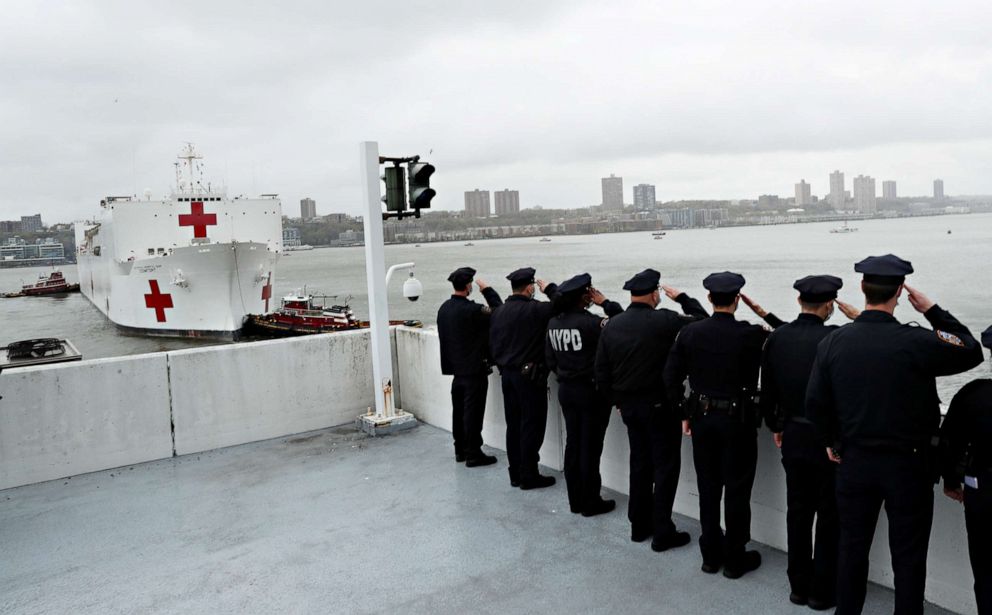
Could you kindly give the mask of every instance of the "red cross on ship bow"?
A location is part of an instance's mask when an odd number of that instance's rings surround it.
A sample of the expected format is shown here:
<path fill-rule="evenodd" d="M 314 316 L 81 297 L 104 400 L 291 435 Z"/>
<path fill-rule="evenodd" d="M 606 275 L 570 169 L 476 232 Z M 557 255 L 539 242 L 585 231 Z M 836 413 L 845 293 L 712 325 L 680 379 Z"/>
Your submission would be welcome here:
<path fill-rule="evenodd" d="M 204 213 L 204 204 L 200 201 L 191 202 L 191 214 L 180 214 L 178 217 L 180 227 L 192 226 L 194 230 L 194 238 L 207 238 L 207 231 L 206 226 L 217 225 L 217 217 L 216 213 Z"/>
<path fill-rule="evenodd" d="M 149 280 L 151 293 L 144 296 L 146 307 L 155 310 L 156 318 L 157 322 L 166 322 L 165 308 L 174 308 L 172 300 L 171 294 L 163 294 L 160 292 L 159 285 L 157 280 Z"/>

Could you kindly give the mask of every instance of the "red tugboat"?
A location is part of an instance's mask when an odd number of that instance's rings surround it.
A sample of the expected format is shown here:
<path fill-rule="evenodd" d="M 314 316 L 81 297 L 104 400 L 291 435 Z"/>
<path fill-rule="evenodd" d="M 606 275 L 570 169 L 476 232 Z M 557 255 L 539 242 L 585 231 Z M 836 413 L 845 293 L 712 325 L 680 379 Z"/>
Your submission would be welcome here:
<path fill-rule="evenodd" d="M 40 274 L 38 280 L 33 284 L 23 285 L 21 291 L 3 294 L 3 297 L 11 298 L 23 296 L 57 295 L 72 292 L 78 292 L 80 289 L 79 284 L 68 284 L 61 271 L 57 270 L 48 275 Z"/>
<path fill-rule="evenodd" d="M 248 315 L 245 325 L 246 332 L 250 335 L 274 337 L 286 337 L 367 328 L 370 322 L 358 320 L 346 301 L 344 305 L 332 305 L 328 308 L 323 304 L 323 300 L 337 296 L 314 295 L 298 292 L 282 298 L 280 307 L 268 314 L 256 315 Z M 409 320 L 390 321 L 390 325 L 422 326 L 421 321 Z"/>

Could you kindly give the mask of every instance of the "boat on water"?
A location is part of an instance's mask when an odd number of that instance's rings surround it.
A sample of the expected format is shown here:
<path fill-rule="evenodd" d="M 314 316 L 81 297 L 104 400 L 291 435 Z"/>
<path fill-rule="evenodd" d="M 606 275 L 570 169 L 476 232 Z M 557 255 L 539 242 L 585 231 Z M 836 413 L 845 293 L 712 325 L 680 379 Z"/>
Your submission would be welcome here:
<path fill-rule="evenodd" d="M 841 227 L 837 227 L 830 229 L 830 233 L 840 234 L 856 232 L 858 230 L 857 227 L 849 227 L 846 219 Z"/>
<path fill-rule="evenodd" d="M 81 360 L 82 356 L 76 347 L 68 339 L 50 338 L 41 338 L 18 341 L 10 343 L 0 348 L 0 370 L 18 367 Z"/>
<path fill-rule="evenodd" d="M 654 231 L 656 232 L 652 232 L 652 235 L 656 237 L 666 236 L 664 235 L 668 234 L 664 231 Z"/>
<path fill-rule="evenodd" d="M 276 194 L 264 194 L 256 198 L 228 197 L 226 190 L 204 182 L 201 157 L 189 143 L 178 156 L 175 187 L 169 196 L 155 201 L 147 189 L 142 200 L 135 196 L 108 196 L 100 201 L 100 211 L 92 221 L 75 223 L 77 262 L 81 292 L 105 315 L 123 331 L 142 335 L 238 339 L 248 313 L 265 313 L 269 308 L 276 265 L 282 253 L 281 203 Z"/>
<path fill-rule="evenodd" d="M 69 284 L 61 271 L 56 270 L 48 274 L 41 273 L 36 283 L 23 285 L 21 290 L 16 292 L 5 293 L 0 296 L 8 298 L 27 296 L 37 296 L 52 295 L 61 296 L 71 292 L 78 292 L 80 289 L 79 284 Z"/>
<path fill-rule="evenodd" d="M 548 237 L 543 237 L 538 241 L 541 242 L 551 242 L 552 240 Z"/>
<path fill-rule="evenodd" d="M 466 247 L 473 247 L 474 245 L 474 243 L 470 242 L 468 242 L 463 245 Z"/>
<path fill-rule="evenodd" d="M 284 252 L 299 251 L 306 251 L 313 250 L 314 246 L 307 244 L 300 245 L 284 245 Z"/>
<path fill-rule="evenodd" d="M 250 335 L 268 337 L 284 337 L 333 332 L 367 328 L 370 322 L 357 319 L 346 300 L 343 305 L 333 304 L 327 307 L 324 300 L 337 298 L 337 296 L 314 295 L 303 291 L 293 293 L 282 298 L 279 308 L 267 314 L 249 315 L 246 322 L 245 332 Z M 421 321 L 407 320 L 390 320 L 390 325 L 422 326 Z"/>

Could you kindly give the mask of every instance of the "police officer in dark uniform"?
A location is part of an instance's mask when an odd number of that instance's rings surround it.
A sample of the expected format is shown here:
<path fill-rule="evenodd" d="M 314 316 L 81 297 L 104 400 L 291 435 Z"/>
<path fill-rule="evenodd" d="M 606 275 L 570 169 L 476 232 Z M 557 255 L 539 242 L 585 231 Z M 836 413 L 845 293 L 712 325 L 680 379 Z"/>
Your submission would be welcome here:
<path fill-rule="evenodd" d="M 683 328 L 671 350 L 665 370 L 665 380 L 672 402 L 684 408 L 683 431 L 693 437 L 693 458 L 697 476 L 702 534 L 700 540 L 704 573 L 716 573 L 723 565 L 725 577 L 736 578 L 759 567 L 761 560 L 759 552 L 744 549 L 750 538 L 750 497 L 756 469 L 757 454 L 756 431 L 758 414 L 754 399 L 757 388 L 762 346 L 768 334 L 764 327 L 736 320 L 734 315 L 740 300 L 739 291 L 745 283 L 743 276 L 729 272 L 709 274 L 703 281 L 714 309 L 714 316 Z M 722 531 L 720 521 L 721 495 L 725 498 L 726 536 Z M 687 375 L 691 390 L 688 402 L 684 398 L 684 382 Z"/>
<path fill-rule="evenodd" d="M 964 325 L 921 293 L 905 285 L 905 276 L 914 271 L 910 263 L 891 254 L 867 258 L 855 265 L 855 271 L 863 273 L 862 289 L 866 297 L 866 308 L 852 323 L 834 331 L 819 344 L 807 391 L 806 413 L 817 429 L 830 459 L 837 463 L 836 492 L 840 526 L 836 614 L 861 614 L 865 597 L 871 545 L 880 509 L 884 503 L 889 525 L 889 541 L 894 575 L 896 615 L 923 614 L 927 553 L 933 514 L 933 486 L 938 475 L 934 447 L 940 416 L 935 378 L 965 371 L 982 362 L 981 347 Z M 905 288 L 910 304 L 930 322 L 934 330 L 899 323 L 892 314 Z"/>
<path fill-rule="evenodd" d="M 554 314 L 554 302 L 558 295 L 557 286 L 535 279 L 535 269 L 528 267 L 514 271 L 508 276 L 513 292 L 500 307 L 492 313 L 490 329 L 490 342 L 493 358 L 500 371 L 506 422 L 506 445 L 511 485 L 527 490 L 548 487 L 555 483 L 554 477 L 541 475 L 538 470 L 539 454 L 545 435 L 548 401 L 544 343 L 548 323 Z M 553 301 L 543 302 L 534 299 L 535 285 Z"/>
<path fill-rule="evenodd" d="M 452 407 L 452 428 L 456 461 L 465 462 L 468 467 L 486 466 L 496 462 L 496 457 L 482 453 L 482 431 L 489 375 L 491 371 L 489 353 L 489 322 L 492 309 L 503 303 L 497 292 L 480 279 L 475 281 L 489 305 L 482 305 L 468 299 L 476 271 L 470 267 L 461 267 L 448 276 L 455 292 L 440 307 L 437 317 L 442 374 L 453 376 L 451 389 Z"/>
<path fill-rule="evenodd" d="M 979 615 L 992 615 L 992 519 L 992 379 L 973 380 L 963 387 L 953 398 L 941 428 L 941 467 L 944 480 L 944 494 L 964 504 L 969 553 L 974 579 L 974 588 Z M 983 332 L 981 339 L 984 347 L 992 349 L 992 326 Z"/>
<path fill-rule="evenodd" d="M 558 395 L 566 426 L 566 441 L 564 455 L 564 473 L 571 512 L 588 517 L 614 510 L 615 500 L 604 500 L 601 496 L 600 458 L 609 421 L 611 406 L 607 396 L 596 389 L 594 377 L 594 363 L 600 334 L 609 317 L 622 313 L 623 309 L 618 303 L 610 301 L 592 286 L 591 277 L 587 272 L 566 280 L 558 288 L 560 295 L 558 302 L 563 312 L 552 318 L 548 326 L 545 348 L 547 367 L 557 374 L 559 386 Z M 600 306 L 608 318 L 595 315 L 587 309 L 592 303 Z"/>
<path fill-rule="evenodd" d="M 623 287 L 631 293 L 631 302 L 626 311 L 610 319 L 601 336 L 595 363 L 596 382 L 599 390 L 608 393 L 627 427 L 630 449 L 630 479 L 628 513 L 632 541 L 641 542 L 653 536 L 651 548 L 658 552 L 689 544 L 689 533 L 677 530 L 672 518 L 672 509 L 678 484 L 681 462 L 680 416 L 669 405 L 662 380 L 667 353 L 677 334 L 685 325 L 708 315 L 699 302 L 671 287 L 659 287 L 660 273 L 648 268 L 627 281 Z M 657 309 L 661 290 L 680 305 L 685 315 L 666 309 Z"/>
<path fill-rule="evenodd" d="M 840 278 L 829 275 L 813 275 L 797 280 L 793 287 L 800 292 L 798 300 L 802 312 L 796 320 L 775 329 L 765 343 L 762 360 L 760 401 L 766 423 L 773 433 L 775 443 L 782 451 L 782 463 L 786 473 L 787 498 L 788 572 L 791 588 L 790 602 L 801 605 L 808 604 L 813 610 L 827 610 L 835 605 L 838 528 L 834 481 L 834 466 L 825 455 L 814 427 L 805 415 L 806 390 L 819 342 L 839 327 L 825 324 L 832 314 L 835 301 L 846 315 L 855 318 L 858 310 L 836 299 L 838 290 L 844 285 Z M 815 548 L 812 537 L 815 517 Z"/>

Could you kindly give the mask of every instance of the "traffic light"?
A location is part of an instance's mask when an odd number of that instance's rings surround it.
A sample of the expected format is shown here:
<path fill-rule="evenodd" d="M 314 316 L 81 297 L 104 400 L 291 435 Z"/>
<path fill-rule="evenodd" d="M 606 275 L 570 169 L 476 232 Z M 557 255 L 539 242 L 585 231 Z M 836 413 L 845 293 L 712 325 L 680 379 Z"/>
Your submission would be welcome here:
<path fill-rule="evenodd" d="M 416 161 L 409 163 L 409 206 L 416 211 L 421 209 L 430 208 L 430 201 L 436 195 L 436 191 L 430 187 L 429 182 L 430 177 L 435 171 L 435 167 L 429 163 Z"/>
<path fill-rule="evenodd" d="M 407 209 L 406 192 L 406 177 L 407 171 L 405 167 L 398 165 L 387 166 L 382 177 L 386 187 L 385 194 L 381 199 L 386 205 L 387 212 L 402 212 Z"/>

